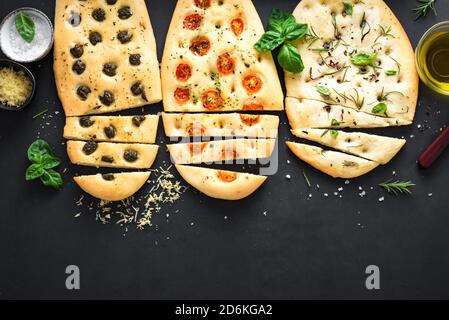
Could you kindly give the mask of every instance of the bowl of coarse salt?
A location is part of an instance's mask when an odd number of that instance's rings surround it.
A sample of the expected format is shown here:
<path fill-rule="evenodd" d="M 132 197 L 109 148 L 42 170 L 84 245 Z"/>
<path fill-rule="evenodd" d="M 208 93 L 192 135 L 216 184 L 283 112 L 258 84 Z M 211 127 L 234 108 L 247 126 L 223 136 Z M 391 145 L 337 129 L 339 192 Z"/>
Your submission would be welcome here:
<path fill-rule="evenodd" d="M 3 20 L 0 26 L 0 47 L 2 51 L 9 59 L 23 63 L 28 63 L 40 60 L 46 56 L 52 49 L 54 38 L 54 33 L 53 26 L 49 18 L 42 12 L 34 8 L 27 7 L 17 9 L 7 15 Z"/>

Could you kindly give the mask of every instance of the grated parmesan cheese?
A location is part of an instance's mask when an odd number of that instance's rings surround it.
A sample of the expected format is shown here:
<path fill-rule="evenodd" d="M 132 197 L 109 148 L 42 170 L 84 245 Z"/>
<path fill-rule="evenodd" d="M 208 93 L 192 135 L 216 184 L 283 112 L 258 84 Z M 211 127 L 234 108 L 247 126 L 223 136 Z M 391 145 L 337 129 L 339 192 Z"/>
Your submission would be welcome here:
<path fill-rule="evenodd" d="M 0 102 L 5 105 L 9 107 L 20 107 L 27 100 L 31 93 L 32 89 L 32 83 L 28 76 L 22 71 L 16 71 L 10 67 L 0 68 Z"/>

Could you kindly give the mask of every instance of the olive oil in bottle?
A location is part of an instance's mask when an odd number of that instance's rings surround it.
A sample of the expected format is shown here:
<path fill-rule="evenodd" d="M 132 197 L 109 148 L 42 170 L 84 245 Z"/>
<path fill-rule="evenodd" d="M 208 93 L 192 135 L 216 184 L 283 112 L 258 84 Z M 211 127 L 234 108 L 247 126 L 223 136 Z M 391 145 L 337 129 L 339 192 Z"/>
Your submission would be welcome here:
<path fill-rule="evenodd" d="M 429 82 L 439 89 L 438 91 L 445 92 L 449 95 L 449 32 L 445 31 L 441 31 L 433 34 L 425 40 L 420 51 L 419 57 L 418 57 L 421 70 L 425 75 Z"/>

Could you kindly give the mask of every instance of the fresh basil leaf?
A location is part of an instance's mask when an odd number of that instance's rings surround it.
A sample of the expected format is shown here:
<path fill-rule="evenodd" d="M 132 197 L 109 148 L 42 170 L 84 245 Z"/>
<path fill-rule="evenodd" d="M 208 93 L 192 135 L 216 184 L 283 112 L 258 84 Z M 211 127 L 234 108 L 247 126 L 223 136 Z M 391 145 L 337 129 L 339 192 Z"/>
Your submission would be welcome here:
<path fill-rule="evenodd" d="M 330 130 L 330 133 L 333 138 L 337 138 L 339 134 L 340 133 L 336 130 Z"/>
<path fill-rule="evenodd" d="M 360 66 L 365 66 L 372 65 L 377 59 L 377 53 L 370 53 L 364 52 L 356 55 L 351 58 L 351 62 L 355 65 Z"/>
<path fill-rule="evenodd" d="M 315 86 L 316 89 L 318 93 L 319 93 L 324 96 L 328 96 L 327 97 L 331 95 L 331 91 L 327 87 L 321 86 Z"/>
<path fill-rule="evenodd" d="M 351 16 L 353 15 L 353 3 L 349 2 L 344 2 L 344 13 Z"/>
<path fill-rule="evenodd" d="M 332 119 L 331 121 L 331 125 L 334 126 L 339 126 L 345 122 L 341 122 L 335 119 Z"/>
<path fill-rule="evenodd" d="M 261 38 L 258 42 L 254 45 L 255 49 L 261 52 L 265 51 L 269 51 L 273 50 L 278 47 L 284 42 L 284 38 L 282 38 L 281 34 L 275 31 L 267 31 Z"/>
<path fill-rule="evenodd" d="M 388 76 L 393 76 L 397 75 L 398 72 L 395 70 L 388 70 L 384 73 Z"/>
<path fill-rule="evenodd" d="M 34 180 L 42 176 L 45 172 L 45 171 L 42 165 L 38 164 L 32 164 L 27 168 L 25 176 L 27 182 L 28 181 Z"/>
<path fill-rule="evenodd" d="M 52 150 L 50 146 L 46 141 L 39 139 L 37 140 L 31 144 L 27 152 L 28 156 L 28 159 L 32 162 L 37 163 L 41 163 L 44 157 L 47 156 L 54 156 Z"/>
<path fill-rule="evenodd" d="M 16 28 L 18 32 L 23 39 L 29 43 L 31 43 L 33 40 L 35 36 L 35 26 L 34 22 L 31 17 L 22 11 L 20 11 L 17 15 L 15 21 Z"/>
<path fill-rule="evenodd" d="M 288 23 L 289 19 L 291 22 L 291 17 L 295 18 L 290 14 L 282 11 L 279 9 L 273 9 L 273 10 L 268 22 L 268 30 L 273 31 L 275 31 L 281 34 L 283 34 L 282 33 L 284 29 L 284 23 Z"/>
<path fill-rule="evenodd" d="M 41 163 L 44 169 L 52 169 L 60 165 L 61 163 L 60 159 L 50 155 L 45 155 Z"/>
<path fill-rule="evenodd" d="M 387 115 L 387 104 L 385 102 L 381 102 L 375 106 L 372 110 L 373 113 L 376 114 L 382 114 Z"/>
<path fill-rule="evenodd" d="M 52 187 L 56 189 L 60 189 L 63 183 L 63 181 L 61 175 L 57 172 L 52 169 L 48 169 L 50 170 L 45 171 L 43 175 L 40 178 L 43 184 L 46 186 Z"/>
<path fill-rule="evenodd" d="M 282 46 L 279 53 L 278 57 L 278 61 L 282 68 L 287 71 L 294 73 L 301 73 L 304 69 L 304 65 L 301 57 L 296 47 L 288 43 Z"/>
<path fill-rule="evenodd" d="M 293 41 L 298 39 L 304 36 L 308 31 L 308 25 L 306 24 L 300 24 L 296 23 L 296 19 L 293 23 L 289 25 L 285 28 L 283 33 L 287 41 Z"/>

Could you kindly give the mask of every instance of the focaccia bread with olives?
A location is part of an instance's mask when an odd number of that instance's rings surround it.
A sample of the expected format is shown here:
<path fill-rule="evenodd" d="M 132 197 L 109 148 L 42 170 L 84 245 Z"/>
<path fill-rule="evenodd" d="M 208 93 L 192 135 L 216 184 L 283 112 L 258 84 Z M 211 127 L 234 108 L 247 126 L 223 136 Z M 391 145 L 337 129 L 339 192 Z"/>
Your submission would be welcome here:
<path fill-rule="evenodd" d="M 156 44 L 151 23 L 144 0 L 91 0 L 87 1 L 69 0 L 56 0 L 55 21 L 54 72 L 59 96 L 67 116 L 107 113 L 155 103 L 161 101 L 161 94 L 160 74 L 156 51 Z"/>
<path fill-rule="evenodd" d="M 276 139 L 230 139 L 228 140 L 222 140 L 205 142 L 183 143 L 168 145 L 168 149 L 170 153 L 172 161 L 176 164 L 194 164 L 220 162 L 239 160 L 252 160 L 269 158 L 273 152 L 276 143 Z"/>
<path fill-rule="evenodd" d="M 73 164 L 85 166 L 102 167 L 114 168 L 133 169 L 147 169 L 151 168 L 155 160 L 159 148 L 157 145 L 139 144 L 99 143 L 92 141 L 82 142 L 84 141 L 67 141 L 67 152 L 70 160 Z"/>
<path fill-rule="evenodd" d="M 101 174 L 94 175 L 74 177 L 74 180 L 81 189 L 92 196 L 101 200 L 110 201 L 119 201 L 124 200 L 130 197 L 143 187 L 143 186 L 150 177 L 150 172 L 131 172 L 127 173 Z"/>
<path fill-rule="evenodd" d="M 382 0 L 324 0 L 320 1 L 310 0 L 302 0 L 293 13 L 298 23 L 307 23 L 309 28 L 308 34 L 296 43 L 306 67 L 304 71 L 298 74 L 286 73 L 287 97 L 324 101 L 329 104 L 337 104 L 354 109 L 359 112 L 400 119 L 411 124 L 414 117 L 418 94 L 418 77 L 414 60 L 414 52 L 407 35 L 397 18 Z"/>
<path fill-rule="evenodd" d="M 66 124 L 64 130 L 64 138 L 74 140 L 89 140 L 109 142 L 142 143 L 155 143 L 159 119 L 158 115 L 141 115 L 137 116 L 94 116 L 72 117 L 66 118 Z"/>
<path fill-rule="evenodd" d="M 266 138 L 276 138 L 278 133 L 279 121 L 279 117 L 271 115 L 240 114 L 236 113 L 210 114 L 205 113 L 195 114 L 177 114 L 163 113 L 162 116 L 165 132 L 168 137 L 229 137 Z"/>
<path fill-rule="evenodd" d="M 194 187 L 194 188 L 210 197 L 223 200 L 240 200 L 249 196 L 253 193 L 266 181 L 267 177 L 243 173 L 188 166 L 182 165 L 176 165 L 176 168 L 185 181 Z"/>
<path fill-rule="evenodd" d="M 246 110 L 283 110 L 283 94 L 274 62 L 270 52 L 259 53 L 252 47 L 264 33 L 263 25 L 251 0 L 178 0 L 167 36 L 161 70 L 164 104 L 165 112 L 212 112 Z"/>

